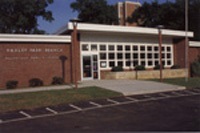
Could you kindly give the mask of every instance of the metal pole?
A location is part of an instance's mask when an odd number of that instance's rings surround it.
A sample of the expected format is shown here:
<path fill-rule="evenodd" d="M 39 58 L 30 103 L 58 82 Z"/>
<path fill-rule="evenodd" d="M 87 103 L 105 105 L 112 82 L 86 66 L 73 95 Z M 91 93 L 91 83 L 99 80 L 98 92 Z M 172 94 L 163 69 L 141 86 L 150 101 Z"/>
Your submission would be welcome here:
<path fill-rule="evenodd" d="M 164 81 L 163 80 L 162 69 L 163 66 L 162 61 L 162 32 L 160 27 L 158 27 L 159 37 L 159 53 L 160 67 L 160 82 Z"/>
<path fill-rule="evenodd" d="M 74 71 L 75 75 L 74 74 L 75 82 L 75 89 L 78 89 L 77 76 L 77 62 L 76 64 L 77 60 L 77 53 L 75 51 L 77 51 L 77 23 L 74 23 L 74 51 L 73 50 L 74 54 L 74 61 L 75 73 Z"/>
<path fill-rule="evenodd" d="M 189 43 L 188 34 L 188 0 L 185 0 L 185 64 L 186 70 L 185 74 L 186 72 L 185 81 L 188 82 L 188 79 L 189 74 L 188 70 L 189 72 L 188 67 L 188 41 Z"/>

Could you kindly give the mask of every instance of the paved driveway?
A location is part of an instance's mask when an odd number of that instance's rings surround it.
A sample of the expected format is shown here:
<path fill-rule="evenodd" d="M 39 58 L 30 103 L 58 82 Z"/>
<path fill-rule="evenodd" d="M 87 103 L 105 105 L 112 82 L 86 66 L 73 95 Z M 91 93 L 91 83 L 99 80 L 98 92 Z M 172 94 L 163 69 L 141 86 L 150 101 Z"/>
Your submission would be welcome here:
<path fill-rule="evenodd" d="M 115 91 L 120 92 L 125 95 L 143 94 L 150 93 L 162 92 L 171 91 L 182 90 L 186 88 L 184 87 L 173 85 L 162 83 L 150 81 L 146 81 L 132 80 L 94 80 L 92 81 L 84 81 L 79 84 L 79 87 L 92 86 L 96 86 L 111 90 Z"/>

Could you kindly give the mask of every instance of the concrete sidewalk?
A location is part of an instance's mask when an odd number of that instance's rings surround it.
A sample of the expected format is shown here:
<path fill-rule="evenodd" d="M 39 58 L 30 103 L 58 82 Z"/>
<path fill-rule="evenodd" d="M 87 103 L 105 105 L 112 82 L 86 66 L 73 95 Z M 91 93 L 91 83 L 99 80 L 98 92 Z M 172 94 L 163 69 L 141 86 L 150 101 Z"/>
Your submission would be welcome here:
<path fill-rule="evenodd" d="M 94 80 L 92 81 L 86 81 L 82 82 L 79 86 L 83 87 L 88 86 L 96 86 L 111 90 L 115 91 L 120 92 L 125 95 L 133 95 L 140 94 L 155 93 L 160 92 L 173 91 L 186 89 L 185 87 L 173 85 L 162 83 L 152 81 L 148 81 L 132 80 Z"/>
<path fill-rule="evenodd" d="M 166 84 L 157 82 L 149 81 L 128 80 L 93 80 L 91 81 L 86 81 L 80 82 L 78 86 L 79 88 L 91 86 L 95 86 L 107 89 L 114 91 L 119 92 L 125 95 L 146 94 L 149 93 L 164 92 L 168 91 L 181 90 L 186 88 L 184 87 L 173 85 Z M 23 93 L 28 92 L 35 92 L 53 90 L 58 90 L 71 89 L 74 87 L 71 85 L 62 85 L 60 86 L 50 86 L 46 87 L 30 88 L 19 89 L 11 90 L 0 90 L 0 95 L 7 94 Z"/>

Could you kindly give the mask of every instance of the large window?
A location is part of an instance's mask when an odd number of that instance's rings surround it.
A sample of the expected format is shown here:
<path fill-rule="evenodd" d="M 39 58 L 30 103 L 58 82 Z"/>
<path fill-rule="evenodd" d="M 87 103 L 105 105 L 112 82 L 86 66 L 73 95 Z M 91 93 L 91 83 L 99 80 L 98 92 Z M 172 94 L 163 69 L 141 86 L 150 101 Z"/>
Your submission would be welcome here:
<path fill-rule="evenodd" d="M 103 69 L 110 69 L 115 66 L 121 66 L 126 69 L 131 68 L 133 68 L 138 65 L 143 65 L 147 68 L 153 68 L 154 66 L 159 64 L 159 48 L 158 44 L 109 44 L 94 44 L 96 43 L 89 44 L 85 44 L 85 43 L 81 45 L 82 49 L 82 52 L 86 52 L 90 55 L 90 52 L 97 52 L 99 55 L 100 68 Z M 163 44 L 162 49 L 162 62 L 165 67 L 171 67 L 173 64 L 173 46 L 168 44 L 169 45 Z"/>

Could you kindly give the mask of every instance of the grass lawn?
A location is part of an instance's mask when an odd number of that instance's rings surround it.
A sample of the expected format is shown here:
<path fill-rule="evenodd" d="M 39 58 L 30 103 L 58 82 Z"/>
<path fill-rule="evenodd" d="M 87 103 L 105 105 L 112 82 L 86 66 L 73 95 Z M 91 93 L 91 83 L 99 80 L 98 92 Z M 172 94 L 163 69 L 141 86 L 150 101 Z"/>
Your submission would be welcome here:
<path fill-rule="evenodd" d="M 170 79 L 163 79 L 163 82 L 176 85 L 184 86 L 189 88 L 194 87 L 200 87 L 200 78 L 189 78 L 187 83 L 185 79 L 185 78 L 174 78 Z M 158 81 L 159 83 L 159 79 L 157 80 L 158 79 L 152 81 Z"/>
<path fill-rule="evenodd" d="M 86 87 L 88 88 L 83 88 L 76 90 L 63 90 L 47 91 L 28 93 L 14 94 L 0 95 L 0 113 L 10 111 L 22 109 L 31 109 L 46 106 L 62 104 L 70 103 L 87 100 L 96 99 L 108 98 L 111 97 L 122 96 L 122 94 L 117 92 L 115 92 L 108 90 L 96 87 Z"/>

